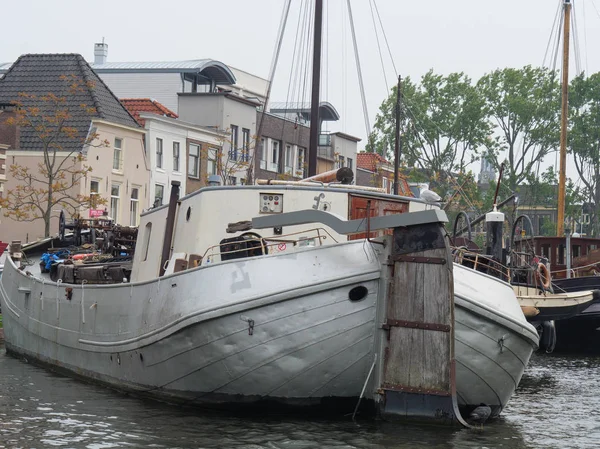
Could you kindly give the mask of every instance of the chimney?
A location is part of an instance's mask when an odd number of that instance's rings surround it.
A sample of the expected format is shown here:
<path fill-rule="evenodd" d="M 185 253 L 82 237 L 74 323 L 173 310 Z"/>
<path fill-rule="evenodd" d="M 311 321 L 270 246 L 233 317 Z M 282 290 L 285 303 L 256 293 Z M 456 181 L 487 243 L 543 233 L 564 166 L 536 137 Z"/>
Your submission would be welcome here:
<path fill-rule="evenodd" d="M 96 43 L 94 46 L 94 65 L 97 65 L 106 63 L 107 59 L 108 49 L 108 45 L 104 43 L 104 38 L 102 43 Z"/>

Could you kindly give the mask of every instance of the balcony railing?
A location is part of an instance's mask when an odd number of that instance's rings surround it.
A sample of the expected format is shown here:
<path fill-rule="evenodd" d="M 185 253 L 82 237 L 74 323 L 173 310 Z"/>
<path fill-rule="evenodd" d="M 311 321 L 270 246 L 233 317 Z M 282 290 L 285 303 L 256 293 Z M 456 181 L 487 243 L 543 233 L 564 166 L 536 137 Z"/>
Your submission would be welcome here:
<path fill-rule="evenodd" d="M 330 146 L 319 146 L 317 150 L 317 154 L 318 158 L 326 159 L 332 161 L 334 160 L 334 155 L 333 148 Z"/>

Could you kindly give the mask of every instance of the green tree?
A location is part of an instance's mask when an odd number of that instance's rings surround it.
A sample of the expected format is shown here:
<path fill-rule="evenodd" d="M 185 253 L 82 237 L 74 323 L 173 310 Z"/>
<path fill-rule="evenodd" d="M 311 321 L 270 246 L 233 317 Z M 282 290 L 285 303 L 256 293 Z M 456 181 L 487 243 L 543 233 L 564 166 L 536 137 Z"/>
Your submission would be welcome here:
<path fill-rule="evenodd" d="M 584 199 L 593 205 L 591 217 L 591 235 L 597 236 L 600 230 L 598 211 L 600 204 L 600 73 L 596 73 L 587 78 L 582 74 L 573 80 L 570 88 L 569 101 L 570 126 L 568 143 L 570 152 L 573 156 L 577 173 L 584 187 Z"/>
<path fill-rule="evenodd" d="M 438 193 L 443 197 L 448 194 L 454 184 L 449 178 L 452 173 L 466 174 L 469 166 L 478 159 L 478 148 L 483 145 L 491 130 L 490 124 L 486 119 L 483 99 L 468 77 L 463 73 L 452 73 L 447 76 L 437 75 L 430 71 L 421 78 L 420 84 L 414 84 L 408 76 L 402 83 L 402 91 L 403 99 L 401 113 L 407 120 L 408 125 L 402 130 L 403 138 L 402 162 L 409 167 L 414 167 L 425 173 L 425 178 L 429 181 L 435 181 L 439 188 Z M 374 151 L 392 159 L 395 136 L 396 87 L 381 105 L 367 147 L 367 151 Z"/>
<path fill-rule="evenodd" d="M 526 180 L 545 156 L 557 150 L 560 130 L 559 125 L 560 104 L 559 85 L 556 72 L 543 68 L 535 68 L 527 66 L 520 69 L 508 68 L 496 70 L 483 76 L 476 85 L 484 100 L 487 113 L 495 126 L 495 135 L 491 135 L 486 143 L 488 160 L 497 168 L 504 162 L 508 186 L 514 192 L 518 185 Z"/>

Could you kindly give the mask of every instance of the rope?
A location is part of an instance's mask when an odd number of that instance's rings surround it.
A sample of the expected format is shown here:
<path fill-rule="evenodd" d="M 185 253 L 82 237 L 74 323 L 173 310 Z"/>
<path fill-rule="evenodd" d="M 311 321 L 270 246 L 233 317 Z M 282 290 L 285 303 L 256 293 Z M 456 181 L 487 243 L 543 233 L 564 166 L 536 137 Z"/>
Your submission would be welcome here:
<path fill-rule="evenodd" d="M 369 122 L 367 105 L 365 95 L 364 86 L 361 67 L 358 50 L 356 37 L 353 18 L 350 0 L 347 0 L 347 5 L 353 43 L 358 75 L 360 91 L 361 95 L 366 131 L 366 135 L 369 136 L 371 131 L 370 123 Z"/>

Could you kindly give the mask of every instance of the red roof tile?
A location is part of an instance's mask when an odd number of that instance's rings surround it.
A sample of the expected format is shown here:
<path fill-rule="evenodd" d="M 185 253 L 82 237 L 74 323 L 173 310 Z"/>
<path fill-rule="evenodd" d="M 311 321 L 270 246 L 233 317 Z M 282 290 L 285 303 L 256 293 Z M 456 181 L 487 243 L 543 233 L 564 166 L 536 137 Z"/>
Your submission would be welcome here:
<path fill-rule="evenodd" d="M 357 167 L 360 168 L 375 172 L 378 164 L 393 164 L 380 155 L 376 153 L 361 152 L 357 154 Z"/>
<path fill-rule="evenodd" d="M 140 118 L 140 113 L 145 112 L 173 118 L 178 118 L 177 114 L 155 100 L 147 98 L 127 98 L 119 100 L 142 127 L 146 121 Z"/>

